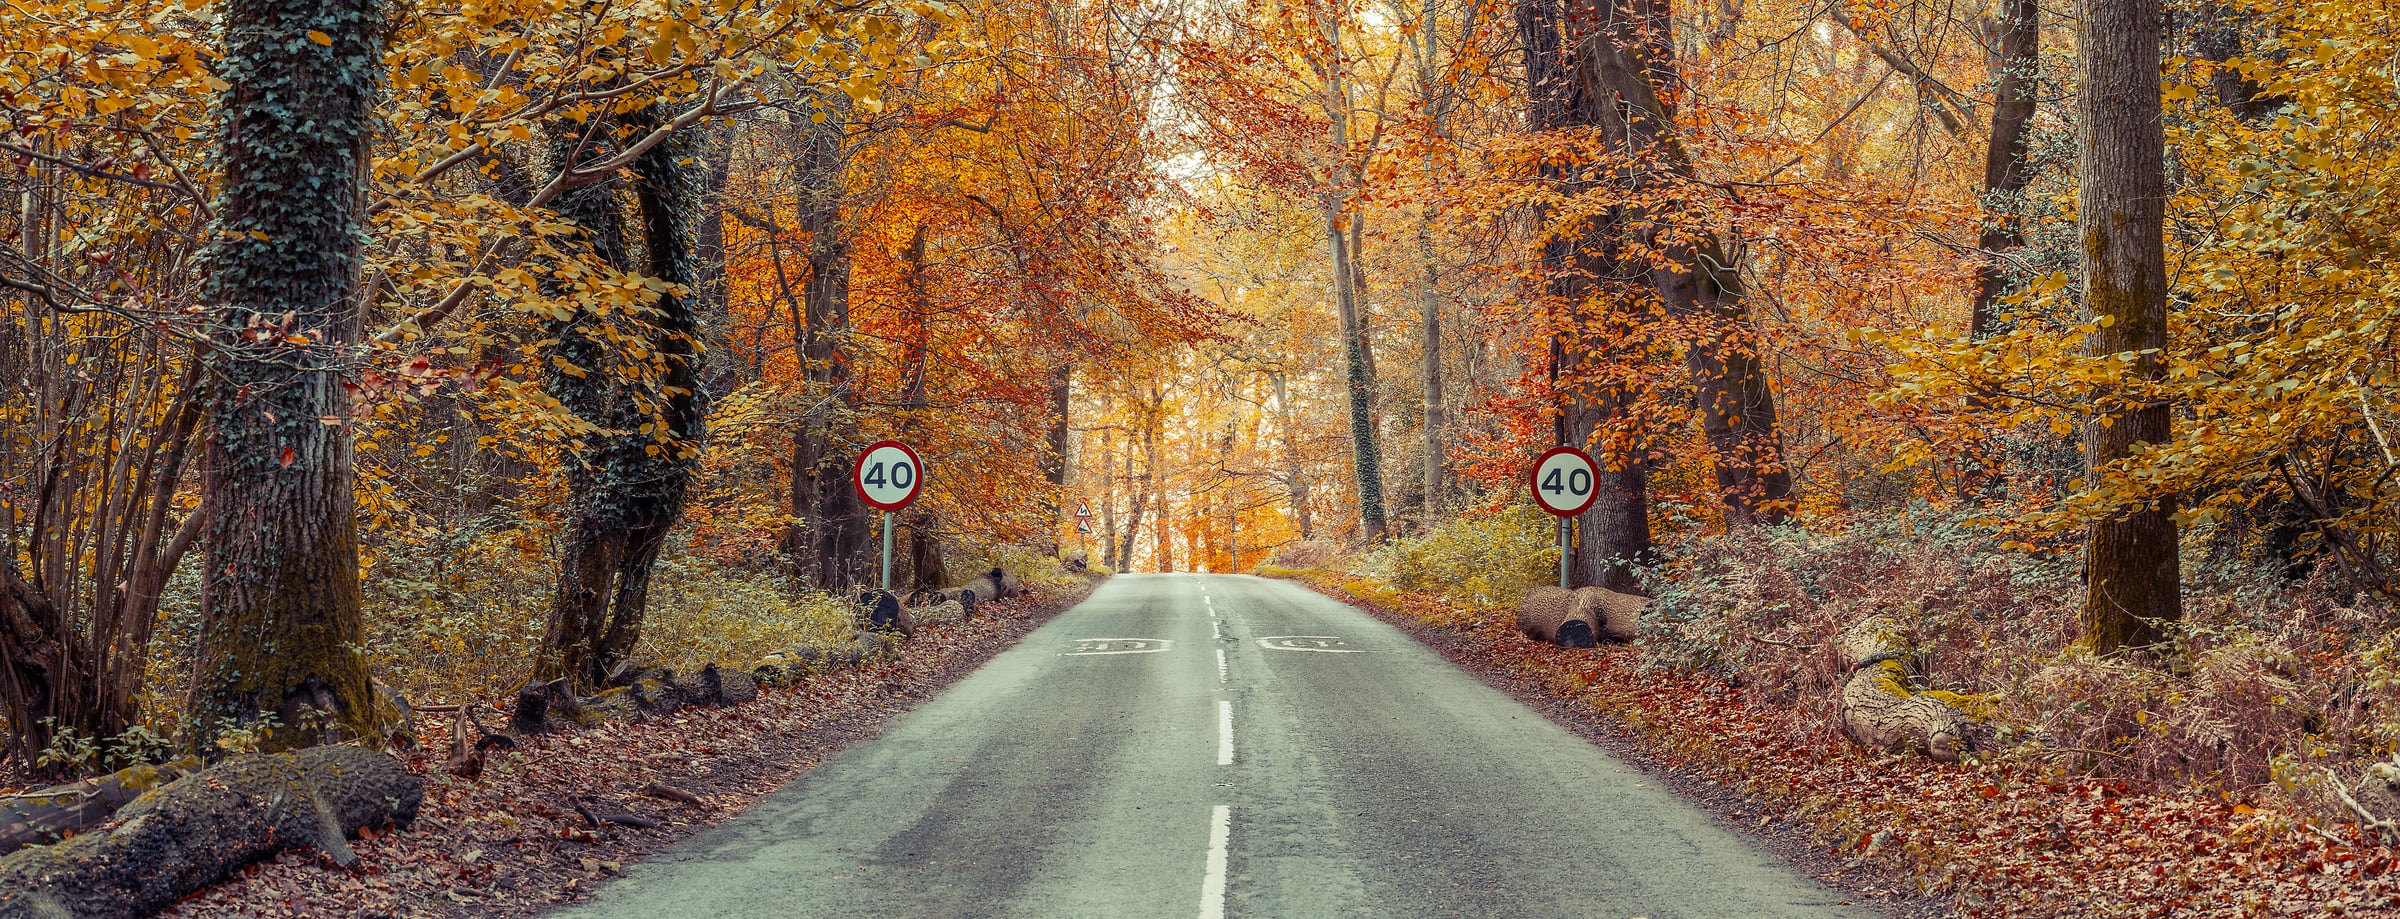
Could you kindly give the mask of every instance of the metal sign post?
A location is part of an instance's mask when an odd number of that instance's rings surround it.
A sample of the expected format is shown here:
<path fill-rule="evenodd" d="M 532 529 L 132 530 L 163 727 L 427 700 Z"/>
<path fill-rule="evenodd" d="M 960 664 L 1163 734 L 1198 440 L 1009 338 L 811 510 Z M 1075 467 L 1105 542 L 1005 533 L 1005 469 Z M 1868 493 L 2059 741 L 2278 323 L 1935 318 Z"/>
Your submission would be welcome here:
<path fill-rule="evenodd" d="M 1596 501 L 1597 465 L 1589 455 L 1577 448 L 1560 446 L 1543 453 L 1532 467 L 1528 480 L 1537 506 L 1558 518 L 1558 542 L 1560 551 L 1559 584 L 1560 588 L 1571 588 L 1570 561 L 1572 555 L 1570 520 Z"/>
<path fill-rule="evenodd" d="M 863 502 L 882 511 L 882 561 L 881 588 L 888 592 L 891 588 L 893 533 L 893 513 L 912 503 L 921 493 L 925 476 L 923 463 L 911 447 L 896 441 L 882 441 L 869 446 L 860 456 L 854 469 L 853 487 Z"/>

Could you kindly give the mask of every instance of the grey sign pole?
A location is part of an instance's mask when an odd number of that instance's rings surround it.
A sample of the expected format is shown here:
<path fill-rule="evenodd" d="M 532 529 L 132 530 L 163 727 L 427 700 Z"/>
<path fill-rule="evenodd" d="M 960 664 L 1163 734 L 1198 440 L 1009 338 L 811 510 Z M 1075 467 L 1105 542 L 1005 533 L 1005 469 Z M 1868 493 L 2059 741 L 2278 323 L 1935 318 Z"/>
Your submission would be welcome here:
<path fill-rule="evenodd" d="M 1569 569 L 1571 553 L 1570 536 L 1570 518 L 1562 516 L 1558 518 L 1558 542 L 1560 550 L 1559 573 L 1559 585 L 1562 589 L 1570 588 L 1570 580 Z"/>
<path fill-rule="evenodd" d="M 881 585 L 883 590 L 888 592 L 891 588 L 892 549 L 893 545 L 892 525 L 893 516 L 889 511 L 882 513 L 882 564 Z"/>

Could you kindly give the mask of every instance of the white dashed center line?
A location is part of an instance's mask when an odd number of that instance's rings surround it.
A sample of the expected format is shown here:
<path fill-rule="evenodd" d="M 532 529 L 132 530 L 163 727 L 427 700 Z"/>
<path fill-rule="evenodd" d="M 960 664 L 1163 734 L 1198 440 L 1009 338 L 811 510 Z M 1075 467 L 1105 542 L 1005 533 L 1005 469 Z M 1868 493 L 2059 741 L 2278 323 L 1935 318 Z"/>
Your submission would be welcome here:
<path fill-rule="evenodd" d="M 1220 682 L 1228 682 L 1229 676 L 1227 659 L 1225 651 L 1221 648 L 1216 651 L 1217 662 L 1220 678 Z"/>
<path fill-rule="evenodd" d="M 1219 746 L 1217 765 L 1228 766 L 1233 763 L 1233 727 L 1231 701 L 1220 700 L 1218 708 Z"/>
<path fill-rule="evenodd" d="M 1199 919 L 1222 919 L 1225 915 L 1225 895 L 1230 827 L 1230 811 L 1228 806 L 1216 805 L 1212 810 L 1210 838 L 1202 887 Z"/>

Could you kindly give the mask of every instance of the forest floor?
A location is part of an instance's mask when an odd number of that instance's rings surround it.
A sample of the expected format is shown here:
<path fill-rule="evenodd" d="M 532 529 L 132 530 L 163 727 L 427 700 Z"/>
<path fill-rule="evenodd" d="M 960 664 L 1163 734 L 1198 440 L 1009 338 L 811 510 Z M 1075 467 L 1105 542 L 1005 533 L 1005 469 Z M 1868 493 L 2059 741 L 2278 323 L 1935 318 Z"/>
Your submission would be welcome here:
<path fill-rule="evenodd" d="M 1978 763 L 1956 764 L 1869 752 L 1791 708 L 1747 699 L 1740 687 L 1644 664 L 1636 647 L 1566 650 L 1523 637 L 1507 613 L 1466 613 L 1430 596 L 1403 593 L 1332 572 L 1302 572 L 1302 581 L 1402 628 L 1449 659 L 1662 779 L 1818 877 L 1898 916 L 2051 917 L 2211 917 L 2395 915 L 2400 908 L 2400 849 L 2371 843 L 2356 826 L 2324 822 L 2211 791 L 2150 791 L 2046 767 L 2038 749 Z"/>
<path fill-rule="evenodd" d="M 424 805 L 413 827 L 357 841 L 358 865 L 345 870 L 312 848 L 286 851 L 174 906 L 163 917 L 419 917 L 447 919 L 526 916 L 585 897 L 628 864 L 660 851 L 731 815 L 859 740 L 876 736 L 887 722 L 941 691 L 1089 593 L 1088 585 L 982 606 L 975 620 L 924 628 L 890 662 L 843 671 L 788 689 L 768 689 L 753 703 L 723 708 L 688 708 L 656 721 L 537 736 L 513 751 L 493 751 L 480 778 L 460 779 L 444 770 L 448 716 L 420 715 L 417 727 L 427 746 L 402 755 L 409 768 L 427 779 Z M 595 815 L 634 815 L 660 824 L 655 830 L 588 821 L 576 811 L 578 800 Z M 652 782 L 699 795 L 699 804 L 681 804 L 640 794 Z M 496 702 L 483 716 L 486 725 L 506 722 Z"/>

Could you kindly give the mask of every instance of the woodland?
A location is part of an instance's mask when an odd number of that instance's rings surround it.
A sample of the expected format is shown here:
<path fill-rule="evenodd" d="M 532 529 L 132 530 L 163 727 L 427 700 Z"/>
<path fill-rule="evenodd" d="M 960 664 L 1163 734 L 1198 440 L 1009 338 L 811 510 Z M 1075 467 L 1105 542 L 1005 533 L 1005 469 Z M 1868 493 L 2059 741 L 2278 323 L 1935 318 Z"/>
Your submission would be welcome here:
<path fill-rule="evenodd" d="M 740 672 L 789 648 L 856 646 L 884 538 L 895 545 L 893 587 L 933 606 L 1120 572 L 1262 572 L 1469 622 L 1503 622 L 1561 575 L 1555 523 L 1532 506 L 1526 466 L 1553 444 L 1583 447 L 1603 469 L 1564 554 L 1567 583 L 1644 601 L 1618 629 L 1627 679 L 1736 688 L 1795 754 L 1827 741 L 1891 752 L 1878 770 L 1936 761 L 2269 815 L 2272 832 L 2348 846 L 2343 870 L 2380 877 L 2400 840 L 2400 527 L 2400 230 L 2400 3 L 2385 0 L 558 0 L 4 0 L 0 18 L 0 792 L 297 750 L 443 743 L 444 713 L 538 695 L 562 712 L 648 673 Z M 885 524 L 852 487 L 857 451 L 885 438 L 911 443 L 929 469 L 924 496 Z"/>

